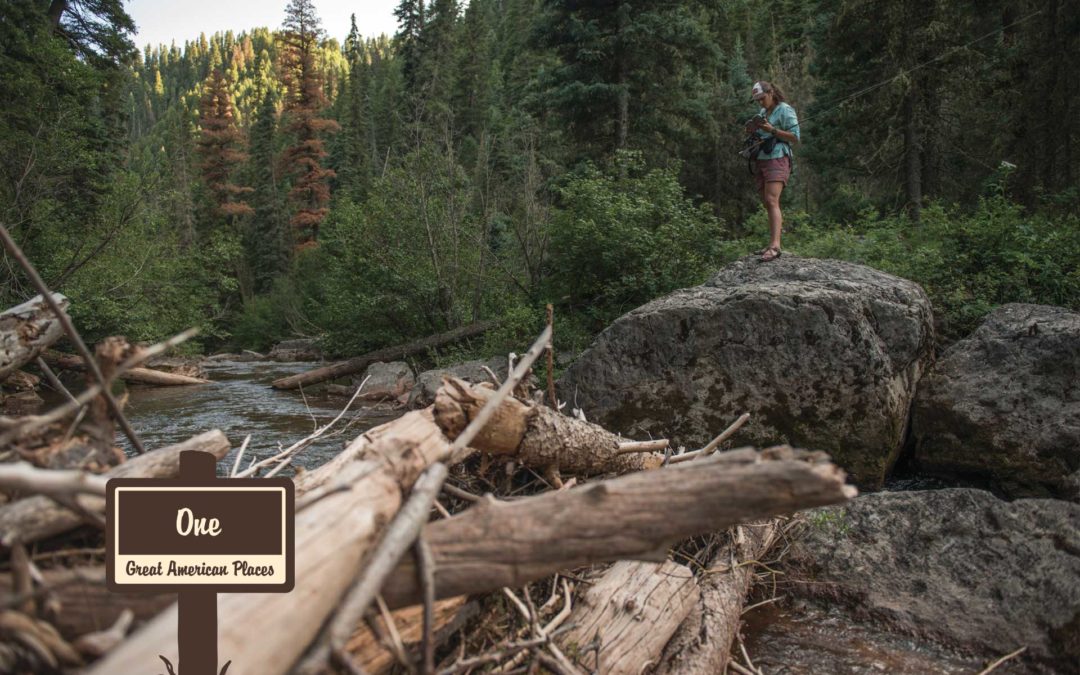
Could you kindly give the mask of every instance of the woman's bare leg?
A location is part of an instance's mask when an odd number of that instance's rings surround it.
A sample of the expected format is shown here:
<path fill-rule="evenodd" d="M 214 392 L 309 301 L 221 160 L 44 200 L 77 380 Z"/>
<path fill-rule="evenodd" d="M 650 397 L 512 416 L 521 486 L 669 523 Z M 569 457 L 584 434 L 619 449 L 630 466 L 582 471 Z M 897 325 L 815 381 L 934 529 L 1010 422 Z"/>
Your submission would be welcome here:
<path fill-rule="evenodd" d="M 770 237 L 769 248 L 781 249 L 781 235 L 783 219 L 780 207 L 780 197 L 784 184 L 778 181 L 765 182 L 765 186 L 762 192 L 762 202 L 768 214 Z"/>

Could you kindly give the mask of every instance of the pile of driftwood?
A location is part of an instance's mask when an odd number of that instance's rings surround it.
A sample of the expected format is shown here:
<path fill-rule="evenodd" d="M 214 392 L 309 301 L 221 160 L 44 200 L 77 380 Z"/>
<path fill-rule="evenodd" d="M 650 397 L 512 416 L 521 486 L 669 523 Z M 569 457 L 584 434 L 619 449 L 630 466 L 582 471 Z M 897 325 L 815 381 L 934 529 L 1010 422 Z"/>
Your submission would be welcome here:
<path fill-rule="evenodd" d="M 787 448 L 718 450 L 746 416 L 702 450 L 674 455 L 666 441 L 633 442 L 539 403 L 526 384 L 532 362 L 550 343 L 550 326 L 504 382 L 484 386 L 447 378 L 432 405 L 363 433 L 326 465 L 296 475 L 296 588 L 289 594 L 219 594 L 219 653 L 233 674 L 418 671 L 428 673 L 502 672 L 611 673 L 753 671 L 749 660 L 731 661 L 731 649 L 755 566 L 784 527 L 778 516 L 851 498 L 843 473 L 822 455 Z M 0 506 L 0 541 L 6 554 L 0 622 L 0 672 L 51 672 L 89 666 L 91 673 L 149 672 L 165 659 L 177 663 L 175 596 L 112 595 L 105 587 L 101 528 L 105 479 L 116 476 L 174 476 L 182 449 L 201 449 L 223 459 L 231 449 L 223 434 L 215 431 L 123 461 L 122 454 L 74 470 L 42 469 L 24 462 L 0 466 L 0 486 L 9 502 Z M 78 406 L 71 402 L 59 412 L 9 423 L 4 438 L 23 455 L 30 432 L 69 425 Z M 130 369 L 143 353 L 110 356 L 99 346 L 104 382 Z M 241 470 L 238 455 L 231 475 L 265 475 L 282 470 L 294 449 Z M 101 420 L 112 420 L 101 390 L 90 388 L 89 406 L 98 405 Z"/>

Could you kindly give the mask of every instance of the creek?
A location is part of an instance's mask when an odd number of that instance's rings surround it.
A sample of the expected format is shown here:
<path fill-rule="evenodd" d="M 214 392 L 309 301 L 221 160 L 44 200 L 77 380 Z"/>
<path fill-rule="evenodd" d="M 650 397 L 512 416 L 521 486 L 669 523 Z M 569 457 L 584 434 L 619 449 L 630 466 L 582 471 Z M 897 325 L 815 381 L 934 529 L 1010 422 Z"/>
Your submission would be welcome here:
<path fill-rule="evenodd" d="M 211 384 L 173 387 L 129 386 L 129 400 L 124 412 L 148 450 L 176 443 L 208 430 L 219 429 L 226 434 L 234 450 L 219 465 L 219 472 L 231 467 L 236 451 L 247 435 L 252 435 L 243 461 L 246 466 L 252 459 L 268 457 L 311 434 L 317 426 L 325 425 L 342 411 L 349 399 L 273 389 L 269 384 L 275 379 L 312 369 L 318 365 L 306 362 L 286 363 L 268 362 L 207 361 L 201 364 Z M 356 401 L 331 430 L 297 455 L 293 465 L 308 469 L 322 465 L 363 431 L 400 416 L 403 412 L 384 405 L 373 406 Z M 116 438 L 130 452 L 126 437 L 119 433 Z"/>

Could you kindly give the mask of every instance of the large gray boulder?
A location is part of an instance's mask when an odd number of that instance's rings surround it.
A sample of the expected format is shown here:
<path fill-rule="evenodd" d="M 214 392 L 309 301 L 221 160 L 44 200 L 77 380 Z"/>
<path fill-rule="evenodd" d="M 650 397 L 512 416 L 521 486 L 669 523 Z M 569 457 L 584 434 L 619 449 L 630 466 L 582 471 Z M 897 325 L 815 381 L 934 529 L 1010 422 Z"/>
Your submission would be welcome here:
<path fill-rule="evenodd" d="M 303 338 L 286 340 L 275 345 L 267 356 L 269 360 L 281 362 L 321 361 L 323 356 L 316 339 Z"/>
<path fill-rule="evenodd" d="M 918 464 L 925 471 L 941 475 L 964 475 L 985 478 L 1011 496 L 1052 496 L 1080 501 L 1080 314 L 1056 307 L 1011 303 L 994 310 L 971 336 L 950 347 L 920 383 L 912 419 Z"/>
<path fill-rule="evenodd" d="M 915 387 L 931 353 L 933 341 L 932 314 L 928 298 L 917 284 L 856 264 L 786 255 L 768 264 L 749 257 L 731 264 L 704 285 L 674 292 L 628 313 L 608 327 L 560 380 L 560 398 L 582 408 L 590 420 L 631 437 L 666 436 L 689 448 L 703 445 L 746 411 L 752 418 L 735 440 L 762 446 L 783 443 L 827 452 L 863 486 L 880 486 L 901 450 Z"/>
<path fill-rule="evenodd" d="M 1063 672 L 1077 672 L 1080 665 L 1080 505 L 1057 500 L 1025 499 L 1007 503 L 985 491 L 959 488 L 925 492 L 885 492 L 863 495 L 845 505 L 808 511 L 806 528 L 794 537 L 785 557 L 789 593 L 847 605 L 857 616 L 877 621 L 898 632 L 927 637 L 978 655 L 999 655 L 1026 645 L 1031 658 L 1057 666 Z"/>

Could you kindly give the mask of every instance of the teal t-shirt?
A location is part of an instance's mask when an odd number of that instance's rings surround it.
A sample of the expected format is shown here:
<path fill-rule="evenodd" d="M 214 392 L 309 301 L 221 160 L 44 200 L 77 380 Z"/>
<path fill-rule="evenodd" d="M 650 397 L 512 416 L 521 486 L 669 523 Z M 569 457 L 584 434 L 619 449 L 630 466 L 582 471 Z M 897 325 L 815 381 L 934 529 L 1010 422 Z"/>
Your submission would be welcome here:
<path fill-rule="evenodd" d="M 793 133 L 797 139 L 801 140 L 799 124 L 795 110 L 786 103 L 782 102 L 774 106 L 772 113 L 768 115 L 768 120 L 771 125 L 781 130 Z M 777 142 L 772 152 L 768 153 L 761 152 L 758 156 L 758 160 L 776 159 L 785 156 L 792 156 L 792 152 L 789 144 L 785 142 Z M 768 138 L 772 135 L 760 130 L 757 133 L 764 138 Z M 766 111 L 763 107 L 760 111 L 761 116 L 766 116 Z"/>

